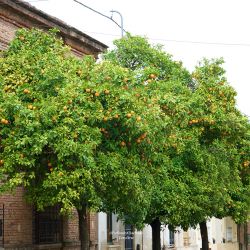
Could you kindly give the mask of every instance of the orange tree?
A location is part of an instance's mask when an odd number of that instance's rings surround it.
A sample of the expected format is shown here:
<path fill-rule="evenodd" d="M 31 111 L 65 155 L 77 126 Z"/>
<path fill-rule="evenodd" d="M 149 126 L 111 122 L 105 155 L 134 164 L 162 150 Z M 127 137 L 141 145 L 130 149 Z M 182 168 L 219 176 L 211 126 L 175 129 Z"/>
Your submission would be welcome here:
<path fill-rule="evenodd" d="M 138 81 L 140 90 L 144 98 L 150 98 L 151 104 L 161 110 L 162 123 L 166 122 L 167 129 L 163 126 L 155 131 L 151 146 L 153 153 L 147 155 L 151 168 L 151 173 L 154 178 L 153 190 L 150 205 L 144 222 L 152 225 L 153 239 L 153 249 L 160 249 L 160 224 L 168 224 L 173 227 L 182 226 L 185 230 L 190 226 L 200 225 L 203 244 L 203 249 L 208 249 L 206 225 L 205 220 L 214 216 L 220 218 L 230 215 L 238 222 L 246 220 L 249 204 L 249 121 L 235 108 L 235 92 L 226 82 L 220 59 L 210 62 L 205 60 L 203 64 L 199 65 L 191 76 L 178 62 L 174 62 L 159 46 L 153 47 L 144 38 L 129 36 L 115 42 L 116 48 L 104 56 L 105 59 L 128 68 Z"/>
<path fill-rule="evenodd" d="M 152 179 L 145 160 L 144 164 L 140 161 L 150 149 L 150 139 L 160 123 L 156 118 L 160 115 L 160 110 L 154 107 L 150 108 L 146 106 L 143 99 L 138 99 L 134 86 L 134 81 L 126 69 L 108 62 L 97 63 L 90 57 L 86 57 L 82 60 L 72 57 L 68 48 L 62 45 L 62 41 L 56 38 L 56 32 L 52 31 L 45 33 L 34 29 L 32 30 L 19 30 L 7 51 L 3 53 L 0 59 L 0 117 L 1 121 L 0 128 L 1 143 L 0 154 L 1 191 L 15 190 L 18 186 L 25 186 L 27 200 L 41 210 L 48 206 L 59 204 L 63 213 L 70 212 L 73 208 L 77 209 L 79 217 L 79 230 L 82 249 L 89 249 L 89 237 L 87 227 L 87 214 L 89 210 L 117 211 L 121 216 L 132 211 L 136 215 L 137 221 L 142 221 L 149 205 L 150 190 Z M 107 206 L 106 197 L 110 198 L 115 204 L 120 203 L 124 206 Z M 157 121 L 155 124 L 146 121 Z M 141 144 L 149 145 L 141 148 Z"/>
<path fill-rule="evenodd" d="M 222 67 L 223 59 L 209 61 L 205 60 L 197 67 L 193 73 L 194 80 L 196 84 L 196 88 L 193 95 L 194 99 L 193 106 L 197 106 L 196 110 L 192 110 L 191 118 L 189 122 L 189 126 L 199 130 L 198 140 L 196 144 L 192 144 L 182 158 L 184 164 L 188 166 L 204 187 L 202 191 L 202 196 L 199 198 L 200 191 L 194 191 L 193 202 L 197 204 L 202 209 L 194 211 L 193 222 L 199 223 L 201 232 L 203 249 L 208 249 L 207 230 L 205 220 L 213 216 L 220 218 L 227 216 L 232 216 L 236 223 L 246 222 L 249 211 L 249 147 L 249 134 L 250 130 L 249 119 L 237 110 L 235 102 L 236 92 L 228 83 L 225 77 L 225 72 Z"/>
<path fill-rule="evenodd" d="M 19 30 L 7 51 L 3 53 L 0 59 L 1 91 L 0 89 L 1 143 L 0 157 L 1 161 L 1 191 L 13 190 L 18 186 L 23 185 L 27 192 L 27 199 L 39 209 L 59 203 L 63 212 L 70 211 L 74 206 L 78 210 L 80 225 L 84 225 L 82 213 L 86 213 L 86 207 L 96 207 L 101 202 L 95 191 L 95 183 L 99 175 L 95 167 L 94 155 L 96 148 L 101 140 L 101 134 L 98 125 L 103 118 L 101 103 L 90 97 L 85 90 L 91 84 L 83 80 L 87 75 L 93 64 L 93 59 L 87 57 L 81 61 L 70 56 L 68 48 L 64 47 L 61 40 L 56 39 L 56 32 L 52 30 L 47 34 L 37 30 Z M 82 242 L 86 243 L 86 239 L 82 238 Z M 99 91 L 96 85 L 94 90 Z"/>

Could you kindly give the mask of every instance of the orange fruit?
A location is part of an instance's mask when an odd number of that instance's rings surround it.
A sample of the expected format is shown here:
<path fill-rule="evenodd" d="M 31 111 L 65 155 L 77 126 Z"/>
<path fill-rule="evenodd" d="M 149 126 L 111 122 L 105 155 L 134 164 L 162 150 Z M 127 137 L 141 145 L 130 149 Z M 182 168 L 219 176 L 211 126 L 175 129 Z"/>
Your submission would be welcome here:
<path fill-rule="evenodd" d="M 151 74 L 148 76 L 152 79 L 155 79 L 156 77 L 156 75 L 155 74 Z"/>

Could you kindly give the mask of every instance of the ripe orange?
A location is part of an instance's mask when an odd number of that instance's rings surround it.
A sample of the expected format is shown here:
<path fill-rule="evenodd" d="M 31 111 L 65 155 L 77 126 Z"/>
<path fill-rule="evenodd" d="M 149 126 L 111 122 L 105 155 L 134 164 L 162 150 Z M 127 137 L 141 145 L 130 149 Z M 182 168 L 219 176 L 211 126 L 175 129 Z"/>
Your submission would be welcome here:
<path fill-rule="evenodd" d="M 104 92 L 107 96 L 110 92 L 110 91 L 106 89 Z"/>
<path fill-rule="evenodd" d="M 156 77 L 156 75 L 155 74 L 151 74 L 148 76 L 152 79 L 155 79 Z"/>
<path fill-rule="evenodd" d="M 243 164 L 244 167 L 248 167 L 250 165 L 250 161 L 244 161 Z"/>
<path fill-rule="evenodd" d="M 95 95 L 97 97 L 100 95 L 99 92 L 96 92 Z"/>
<path fill-rule="evenodd" d="M 31 92 L 27 89 L 25 89 L 22 91 L 26 94 L 29 94 Z"/>
<path fill-rule="evenodd" d="M 126 116 L 128 117 L 126 118 L 131 118 L 132 116 L 131 112 L 130 114 L 129 112 Z"/>
<path fill-rule="evenodd" d="M 119 117 L 119 115 L 117 114 L 113 117 L 116 119 L 120 118 Z"/>
<path fill-rule="evenodd" d="M 123 147 L 127 146 L 126 145 L 126 142 L 123 141 L 119 144 Z"/>
<path fill-rule="evenodd" d="M 138 122 L 142 120 L 142 119 L 139 115 L 136 119 Z"/>

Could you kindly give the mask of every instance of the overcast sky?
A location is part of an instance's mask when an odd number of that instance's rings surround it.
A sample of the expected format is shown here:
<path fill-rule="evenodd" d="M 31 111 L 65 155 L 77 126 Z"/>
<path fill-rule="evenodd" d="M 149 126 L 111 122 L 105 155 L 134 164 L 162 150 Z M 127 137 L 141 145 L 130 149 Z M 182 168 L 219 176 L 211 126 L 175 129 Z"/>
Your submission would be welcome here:
<path fill-rule="evenodd" d="M 172 54 L 174 59 L 183 61 L 184 65 L 190 70 L 194 69 L 195 65 L 204 57 L 208 58 L 223 57 L 226 62 L 224 66 L 227 72 L 227 78 L 230 83 L 236 90 L 238 94 L 237 101 L 239 109 L 245 114 L 250 117 L 250 16 L 249 12 L 250 6 L 250 0 L 150 0 L 146 1 L 140 0 L 77 0 L 108 16 L 111 16 L 111 10 L 119 11 L 123 17 L 124 29 L 132 34 L 145 36 L 149 38 L 152 43 L 158 43 L 163 44 L 165 49 L 168 53 Z M 121 31 L 119 27 L 107 18 L 101 16 L 82 6 L 71 0 L 26 0 L 28 2 L 47 13 L 60 19 L 111 47 L 113 39 L 118 39 L 121 35 Z M 114 12 L 113 19 L 120 24 L 120 16 Z"/>

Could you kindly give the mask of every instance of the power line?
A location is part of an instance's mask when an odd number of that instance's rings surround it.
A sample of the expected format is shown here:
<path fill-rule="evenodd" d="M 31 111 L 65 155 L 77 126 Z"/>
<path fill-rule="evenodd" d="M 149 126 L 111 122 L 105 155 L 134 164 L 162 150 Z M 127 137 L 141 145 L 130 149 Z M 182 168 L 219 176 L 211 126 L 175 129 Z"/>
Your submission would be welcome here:
<path fill-rule="evenodd" d="M 72 0 L 75 2 L 83 6 L 96 13 L 110 20 L 116 24 L 120 29 L 126 33 L 127 32 L 123 29 L 123 25 L 119 25 L 113 18 L 106 15 L 86 5 L 81 2 L 80 2 L 77 0 Z M 120 12 L 115 11 L 118 13 Z"/>
<path fill-rule="evenodd" d="M 168 42 L 183 43 L 200 44 L 209 45 L 213 45 L 230 46 L 245 46 L 249 47 L 250 45 L 250 44 L 246 43 L 232 43 L 216 42 L 212 42 L 200 41 L 184 40 L 177 40 L 169 39 L 153 38 L 148 38 L 151 40 L 155 40 Z"/>
<path fill-rule="evenodd" d="M 176 43 L 196 44 L 206 45 L 225 46 L 229 46 L 246 47 L 250 47 L 250 44 L 248 43 L 235 43 L 215 42 L 202 41 L 186 40 L 168 39 L 160 38 L 156 38 L 146 37 L 149 39 L 155 41 L 169 42 Z M 107 18 L 113 22 L 119 27 L 122 29 L 122 26 L 118 24 L 115 20 L 108 16 L 86 5 L 82 3 L 77 0 L 72 0 L 75 2 L 83 6 L 100 15 L 106 18 Z M 104 33 L 88 31 L 82 31 L 84 32 L 101 35 L 110 36 L 116 37 L 118 35 L 112 34 Z M 30 3 L 37 2 L 46 2 L 50 0 L 26 0 L 26 2 Z M 126 32 L 124 29 L 123 30 Z"/>
<path fill-rule="evenodd" d="M 250 44 L 246 43 L 233 43 L 215 42 L 198 41 L 186 40 L 179 40 L 171 39 L 157 38 L 153 38 L 145 36 L 150 40 L 157 41 L 169 42 L 178 43 L 186 43 L 195 44 L 208 45 L 225 46 L 241 46 L 250 47 Z M 109 36 L 117 37 L 117 35 L 115 34 L 106 33 L 98 32 L 83 30 L 83 32 L 88 33 L 100 35 Z"/>

